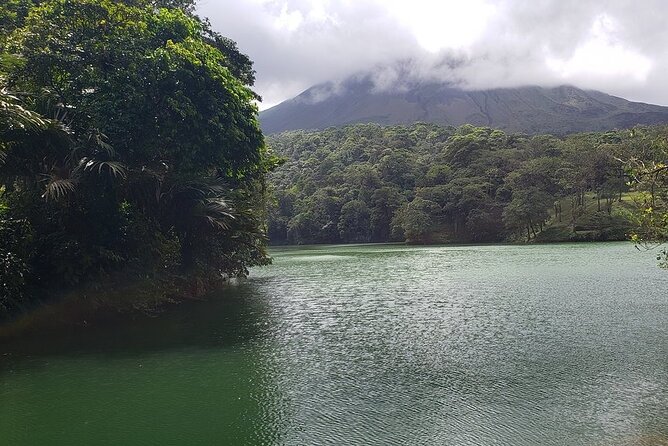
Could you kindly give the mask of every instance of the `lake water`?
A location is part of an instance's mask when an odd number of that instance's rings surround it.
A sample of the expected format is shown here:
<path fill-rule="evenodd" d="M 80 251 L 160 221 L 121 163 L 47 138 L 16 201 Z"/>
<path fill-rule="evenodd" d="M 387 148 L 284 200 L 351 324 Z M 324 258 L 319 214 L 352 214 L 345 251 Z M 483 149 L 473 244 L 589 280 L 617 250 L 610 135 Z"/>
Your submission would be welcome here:
<path fill-rule="evenodd" d="M 274 250 L 274 266 L 253 271 L 251 278 L 227 289 L 208 301 L 180 305 L 154 318 L 136 318 L 121 325 L 81 329 L 0 344 L 0 445 L 367 445 L 668 445 L 668 272 L 656 267 L 655 253 L 639 252 L 629 243 L 514 246 L 409 247 L 395 245 L 292 248 Z"/>

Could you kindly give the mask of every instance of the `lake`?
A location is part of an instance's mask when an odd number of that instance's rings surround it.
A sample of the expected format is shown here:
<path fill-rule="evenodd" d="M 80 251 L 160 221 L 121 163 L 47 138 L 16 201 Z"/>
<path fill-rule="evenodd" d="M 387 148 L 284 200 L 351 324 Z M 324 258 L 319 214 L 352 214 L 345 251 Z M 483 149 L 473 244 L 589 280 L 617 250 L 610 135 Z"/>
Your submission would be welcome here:
<path fill-rule="evenodd" d="M 569 445 L 668 445 L 668 272 L 657 268 L 656 253 L 638 251 L 629 243 L 509 246 L 408 247 L 401 245 L 332 246 L 273 249 L 274 265 L 252 271 L 251 277 L 222 291 L 207 301 L 181 304 L 155 317 L 134 317 L 121 324 L 76 329 L 0 344 L 0 445 Z"/>

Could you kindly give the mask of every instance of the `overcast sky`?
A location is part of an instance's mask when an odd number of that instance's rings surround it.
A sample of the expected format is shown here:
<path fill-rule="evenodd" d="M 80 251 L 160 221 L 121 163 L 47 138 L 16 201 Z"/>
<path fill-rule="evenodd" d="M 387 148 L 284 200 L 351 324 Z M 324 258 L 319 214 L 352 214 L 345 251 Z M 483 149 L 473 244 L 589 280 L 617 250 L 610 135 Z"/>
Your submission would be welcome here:
<path fill-rule="evenodd" d="M 263 97 L 262 110 L 292 97 L 314 84 L 340 80 L 352 74 L 374 70 L 377 88 L 393 88 L 403 78 L 450 81 L 469 89 L 534 85 L 548 86 L 570 84 L 583 88 L 596 89 L 632 100 L 668 105 L 668 2 L 664 0 L 281 0 L 199 0 L 198 12 L 211 20 L 214 29 L 236 41 L 241 51 L 249 55 L 254 62 L 257 73 L 256 91 Z M 404 76 L 397 75 L 396 66 L 403 67 Z"/>

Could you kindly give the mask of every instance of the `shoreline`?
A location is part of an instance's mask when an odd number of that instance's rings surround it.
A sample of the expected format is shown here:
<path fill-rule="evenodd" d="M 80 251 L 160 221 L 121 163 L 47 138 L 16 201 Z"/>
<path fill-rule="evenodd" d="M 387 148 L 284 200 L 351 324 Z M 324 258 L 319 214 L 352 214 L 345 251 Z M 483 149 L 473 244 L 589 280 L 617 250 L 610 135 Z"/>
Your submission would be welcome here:
<path fill-rule="evenodd" d="M 560 240 L 550 241 L 546 240 L 516 241 L 469 242 L 457 242 L 419 243 L 397 242 L 377 242 L 355 243 L 337 243 L 293 244 L 283 244 L 269 245 L 268 249 L 297 248 L 320 247 L 357 246 L 388 245 L 416 247 L 425 246 L 425 247 L 450 246 L 454 247 L 469 246 L 521 246 L 564 244 L 612 243 L 632 242 L 629 237 L 624 239 L 596 240 L 579 239 L 567 240 Z"/>
<path fill-rule="evenodd" d="M 153 279 L 131 280 L 126 282 L 105 280 L 102 285 L 93 286 L 89 285 L 56 295 L 0 323 L 0 341 L 17 338 L 29 334 L 34 334 L 69 328 L 81 328 L 116 319 L 141 315 L 150 317 L 159 314 L 167 308 L 188 301 L 204 300 L 206 295 L 223 288 L 230 280 L 208 281 L 194 277 L 187 281 Z"/>
<path fill-rule="evenodd" d="M 215 282 L 206 282 L 197 278 L 191 278 L 187 284 L 176 285 L 174 281 L 155 279 L 136 280 L 124 283 L 107 279 L 102 286 L 87 286 L 64 293 L 0 323 L 0 342 L 31 334 L 91 326 L 119 318 L 138 316 L 155 316 L 169 308 L 184 302 L 206 300 L 206 295 L 221 289 L 230 284 L 230 280 L 222 280 Z M 389 242 L 342 244 L 280 245 L 270 245 L 268 249 L 319 249 L 339 247 L 372 246 L 440 247 L 491 246 L 533 246 L 538 245 L 612 243 L 632 242 L 628 239 L 620 240 L 592 241 L 588 240 L 570 241 L 561 241 L 462 243 L 410 244 L 404 242 Z"/>

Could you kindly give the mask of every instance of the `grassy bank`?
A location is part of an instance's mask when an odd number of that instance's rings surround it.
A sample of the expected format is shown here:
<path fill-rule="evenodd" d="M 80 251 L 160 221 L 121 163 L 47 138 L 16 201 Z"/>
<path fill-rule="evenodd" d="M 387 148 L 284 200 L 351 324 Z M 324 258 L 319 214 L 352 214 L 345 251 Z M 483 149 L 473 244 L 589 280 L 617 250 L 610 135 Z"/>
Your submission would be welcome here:
<path fill-rule="evenodd" d="M 632 215 L 638 211 L 638 194 L 632 193 L 625 193 L 608 204 L 602 199 L 600 205 L 596 194 L 590 192 L 584 196 L 581 206 L 574 206 L 574 201 L 568 198 L 559 201 L 561 210 L 560 215 L 556 215 L 555 210 L 551 210 L 549 219 L 542 229 L 532 241 L 540 243 L 561 242 L 596 241 L 623 241 L 629 239 L 629 233 L 633 227 Z"/>

